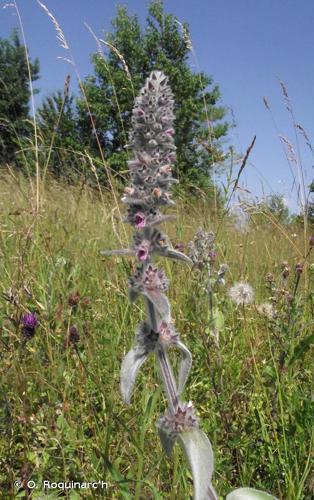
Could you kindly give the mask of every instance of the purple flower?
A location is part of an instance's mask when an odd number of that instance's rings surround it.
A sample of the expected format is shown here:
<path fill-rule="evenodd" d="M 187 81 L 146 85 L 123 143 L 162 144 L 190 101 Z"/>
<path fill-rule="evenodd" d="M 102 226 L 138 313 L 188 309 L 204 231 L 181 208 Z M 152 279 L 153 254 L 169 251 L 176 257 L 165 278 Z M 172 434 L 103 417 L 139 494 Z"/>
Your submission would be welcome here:
<path fill-rule="evenodd" d="M 174 249 L 180 251 L 181 253 L 184 249 L 185 248 L 184 243 L 180 242 L 179 242 L 175 244 Z"/>
<path fill-rule="evenodd" d="M 70 346 L 70 345 L 74 345 L 78 343 L 80 340 L 80 335 L 76 326 L 77 325 L 71 325 L 69 329 L 68 334 L 65 340 L 64 344 L 66 348 Z"/>
<path fill-rule="evenodd" d="M 149 255 L 150 246 L 150 242 L 148 240 L 144 240 L 141 245 L 137 248 L 136 252 L 136 256 L 141 262 L 146 261 Z"/>
<path fill-rule="evenodd" d="M 22 316 L 21 320 L 22 326 L 23 324 L 22 330 L 22 334 L 23 334 L 25 338 L 31 338 L 35 335 L 35 330 L 39 323 L 35 313 L 26 313 Z"/>
<path fill-rule="evenodd" d="M 35 330 L 35 329 L 38 325 L 39 322 L 35 313 L 25 313 L 22 317 L 22 323 L 25 328 L 31 330 Z"/>
<path fill-rule="evenodd" d="M 141 228 L 145 227 L 146 223 L 146 218 L 144 213 L 138 212 L 139 213 L 135 214 L 135 224 L 137 228 Z"/>

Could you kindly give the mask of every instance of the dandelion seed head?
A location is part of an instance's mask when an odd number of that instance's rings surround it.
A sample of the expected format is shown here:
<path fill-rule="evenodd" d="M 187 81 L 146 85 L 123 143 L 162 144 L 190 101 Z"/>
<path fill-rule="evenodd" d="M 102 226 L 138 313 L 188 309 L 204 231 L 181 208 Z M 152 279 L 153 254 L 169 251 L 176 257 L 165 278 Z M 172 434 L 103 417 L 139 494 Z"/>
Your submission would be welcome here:
<path fill-rule="evenodd" d="M 260 315 L 265 317 L 269 319 L 273 319 L 275 317 L 276 313 L 273 304 L 266 302 L 267 303 L 263 303 L 257 306 L 257 310 Z"/>
<path fill-rule="evenodd" d="M 239 282 L 230 288 L 229 293 L 230 299 L 238 306 L 244 306 L 248 305 L 252 303 L 254 299 L 254 292 L 252 286 L 245 282 Z"/>

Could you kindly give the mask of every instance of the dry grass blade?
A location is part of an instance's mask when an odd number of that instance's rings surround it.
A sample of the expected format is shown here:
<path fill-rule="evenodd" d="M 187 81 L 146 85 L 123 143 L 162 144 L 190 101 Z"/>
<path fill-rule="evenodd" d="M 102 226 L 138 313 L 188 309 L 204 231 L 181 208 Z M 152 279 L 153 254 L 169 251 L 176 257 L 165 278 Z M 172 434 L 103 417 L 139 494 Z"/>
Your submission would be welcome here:
<path fill-rule="evenodd" d="M 133 84 L 130 72 L 127 64 L 123 56 L 115 46 L 106 41 L 102 39 L 99 39 L 99 41 L 108 47 L 116 54 L 118 58 L 121 62 L 123 66 L 125 72 L 132 86 L 133 92 L 134 92 Z"/>
<path fill-rule="evenodd" d="M 60 43 L 61 47 L 69 51 L 69 47 L 64 34 L 58 22 L 54 16 L 45 5 L 39 0 L 37 0 L 37 2 L 42 8 L 46 13 L 51 20 L 54 26 L 57 33 L 57 38 Z"/>
<path fill-rule="evenodd" d="M 280 135 L 279 137 L 282 143 L 287 147 L 288 151 L 290 154 L 290 156 L 288 156 L 289 160 L 294 163 L 297 164 L 297 158 L 293 147 L 290 141 L 285 137 Z"/>
<path fill-rule="evenodd" d="M 218 228 L 217 229 L 216 236 L 218 235 L 219 231 L 222 226 L 222 223 L 224 219 L 228 212 L 230 203 L 233 195 L 235 192 L 238 186 L 239 181 L 242 173 L 245 167 L 250 154 L 254 146 L 256 140 L 256 136 L 255 135 L 250 145 L 247 149 L 244 156 L 236 179 L 230 195 L 226 205 L 226 207 L 222 216 L 222 218 Z"/>

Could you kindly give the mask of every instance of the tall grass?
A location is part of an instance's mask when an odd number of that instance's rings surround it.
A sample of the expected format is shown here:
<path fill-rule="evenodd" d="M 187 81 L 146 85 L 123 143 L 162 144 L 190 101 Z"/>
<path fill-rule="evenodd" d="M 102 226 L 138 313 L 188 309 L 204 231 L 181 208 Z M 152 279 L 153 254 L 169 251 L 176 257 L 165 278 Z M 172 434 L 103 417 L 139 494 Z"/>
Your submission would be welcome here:
<path fill-rule="evenodd" d="M 125 266 L 129 274 L 132 263 L 117 258 L 111 263 L 98 257 L 100 249 L 119 244 L 117 232 L 121 232 L 121 222 L 112 211 L 113 202 L 108 195 L 104 203 L 95 191 L 51 183 L 46 191 L 39 218 L 31 208 L 29 184 L 23 179 L 1 176 L 1 290 L 4 296 L 0 304 L 1 338 L 1 434 L 1 489 L 7 497 L 16 498 L 12 481 L 21 478 L 37 481 L 108 480 L 107 498 L 132 498 L 138 481 L 142 482 L 142 498 L 188 498 L 192 493 L 191 477 L 183 459 L 168 463 L 161 450 L 151 422 L 162 412 L 161 392 L 156 390 L 157 374 L 145 367 L 133 407 L 125 407 L 118 394 L 120 362 L 132 343 L 134 328 L 142 314 L 140 307 L 131 313 L 125 293 Z M 234 487 L 243 484 L 267 489 L 283 499 L 308 499 L 313 493 L 313 480 L 310 476 L 310 456 L 312 449 L 311 359 L 308 353 L 284 370 L 280 370 L 275 348 L 276 334 L 253 307 L 244 314 L 234 308 L 225 294 L 223 299 L 224 325 L 220 335 L 220 352 L 223 382 L 223 392 L 216 389 L 214 375 L 218 363 L 215 346 L 209 336 L 206 301 L 197 293 L 191 273 L 174 263 L 166 267 L 174 285 L 170 295 L 179 332 L 194 352 L 193 371 L 187 397 L 193 400 L 199 409 L 205 431 L 213 437 L 216 461 L 215 486 L 222 498 Z M 293 233 L 294 247 L 278 227 L 265 221 L 259 215 L 248 234 L 237 233 L 228 219 L 224 220 L 218 243 L 219 257 L 228 263 L 230 269 L 227 286 L 244 275 L 255 288 L 258 301 L 264 301 L 268 293 L 263 276 L 269 271 L 276 273 L 282 260 L 297 261 L 303 248 L 303 232 L 297 227 L 288 229 Z M 191 240 L 197 226 L 213 227 L 220 222 L 210 219 L 211 210 L 204 200 L 191 204 L 178 199 L 178 221 L 167 228 L 173 242 Z M 301 288 L 298 300 L 303 303 L 302 331 L 297 333 L 296 343 L 310 334 L 313 324 L 311 291 Z M 25 340 L 21 331 L 20 318 L 25 311 L 36 311 L 40 324 L 33 339 Z M 70 327 L 76 325 L 80 338 L 78 343 L 66 342 Z M 77 291 L 81 294 L 77 306 L 71 305 L 70 295 Z M 85 490 L 81 498 L 99 498 L 100 493 Z M 66 491 L 67 498 L 76 498 Z"/>

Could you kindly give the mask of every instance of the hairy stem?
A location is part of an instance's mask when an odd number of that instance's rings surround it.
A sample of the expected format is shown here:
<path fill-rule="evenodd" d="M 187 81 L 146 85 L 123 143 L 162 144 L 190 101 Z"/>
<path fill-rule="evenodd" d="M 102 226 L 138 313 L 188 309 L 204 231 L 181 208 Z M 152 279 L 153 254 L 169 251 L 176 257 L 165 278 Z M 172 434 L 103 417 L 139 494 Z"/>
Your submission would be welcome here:
<path fill-rule="evenodd" d="M 169 404 L 169 408 L 171 413 L 175 413 L 179 403 L 177 393 L 177 388 L 175 379 L 165 348 L 161 345 L 159 345 L 156 352 L 156 356 L 158 361 L 161 376 L 163 381 L 167 399 Z M 152 328 L 155 332 L 158 332 L 158 327 L 157 316 L 156 311 L 154 305 L 151 301 L 147 299 L 146 301 L 148 313 L 149 320 Z"/>
<path fill-rule="evenodd" d="M 156 354 L 159 365 L 161 376 L 163 381 L 167 399 L 169 404 L 169 409 L 172 414 L 176 412 L 179 402 L 178 398 L 177 393 L 176 383 L 167 354 L 165 350 L 162 346 L 159 346 Z"/>

